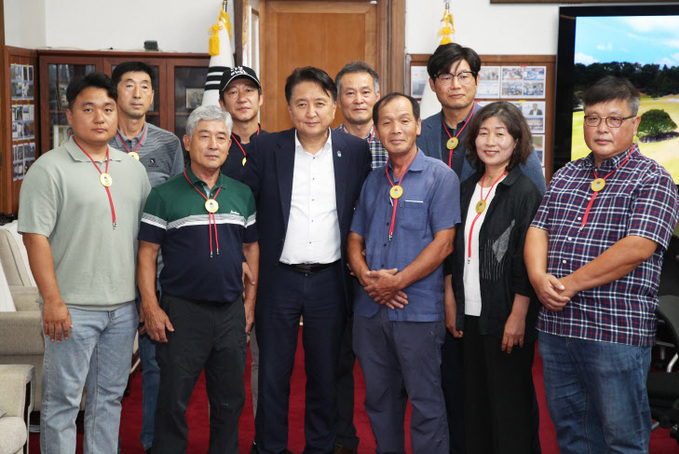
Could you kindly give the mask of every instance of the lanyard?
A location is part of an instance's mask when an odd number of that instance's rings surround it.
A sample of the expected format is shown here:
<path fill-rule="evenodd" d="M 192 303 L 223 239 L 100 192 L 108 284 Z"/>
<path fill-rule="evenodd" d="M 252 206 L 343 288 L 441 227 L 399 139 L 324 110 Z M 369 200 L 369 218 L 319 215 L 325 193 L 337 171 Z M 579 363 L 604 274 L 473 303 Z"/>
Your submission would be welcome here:
<path fill-rule="evenodd" d="M 486 202 L 496 184 L 508 173 L 505 170 L 495 181 L 490 188 L 484 199 L 483 194 L 483 187 L 485 180 L 485 172 L 482 178 L 481 186 L 480 191 L 480 198 L 479 202 L 475 206 L 476 215 L 472 222 L 470 229 L 468 243 L 468 256 L 467 263 L 470 263 L 472 252 L 472 237 L 475 224 L 478 219 L 484 211 L 486 207 Z"/>
<path fill-rule="evenodd" d="M 139 160 L 139 156 L 137 152 L 145 136 L 147 129 L 147 124 L 145 124 L 143 133 L 134 151 L 130 151 L 130 150 L 126 145 L 124 140 L 119 130 L 117 132 L 118 136 L 127 152 L 129 154 L 136 159 Z"/>
<path fill-rule="evenodd" d="M 631 149 L 628 155 L 619 166 L 614 169 L 602 178 L 597 178 L 596 168 L 593 169 L 594 179 L 590 186 L 593 192 L 594 192 L 586 208 L 585 214 L 584 214 L 581 226 L 578 230 L 578 232 L 582 231 L 588 219 L 589 214 L 594 201 L 597 195 L 604 187 L 606 178 L 607 178 L 626 163 L 632 153 Z"/>
<path fill-rule="evenodd" d="M 389 190 L 389 194 L 390 198 L 394 200 L 392 214 L 391 222 L 389 232 L 389 241 L 391 241 L 393 234 L 395 221 L 395 217 L 397 209 L 398 203 L 399 198 L 403 195 L 403 189 L 401 183 L 409 167 L 410 163 L 408 165 L 401 176 L 399 180 L 397 185 L 394 185 L 388 173 L 388 161 L 386 166 L 385 164 L 385 172 L 388 180 L 391 185 L 391 189 Z"/>
<path fill-rule="evenodd" d="M 109 187 L 112 185 L 112 177 L 108 173 L 108 169 L 110 161 L 109 154 L 109 150 L 107 145 L 106 157 L 107 161 L 106 162 L 105 172 L 102 172 L 100 168 L 92 158 L 77 142 L 74 137 L 74 141 L 78 147 L 91 161 L 100 174 L 100 182 L 106 190 L 109 201 L 112 214 L 112 220 L 113 228 L 116 228 L 117 225 L 116 220 L 116 216 L 113 202 Z"/>
<path fill-rule="evenodd" d="M 216 200 L 215 200 L 222 188 L 219 187 L 213 198 L 207 199 L 209 198 L 191 182 L 184 168 L 184 175 L 191 186 L 206 200 L 205 207 L 208 212 L 209 222 L 209 232 L 210 254 L 210 258 L 213 258 L 212 235 L 212 229 L 214 225 L 214 229 L 216 248 L 216 255 L 219 255 L 219 246 L 217 232 L 217 228 L 215 212 L 220 208 Z"/>
<path fill-rule="evenodd" d="M 247 156 L 243 146 L 241 144 L 233 133 L 230 134 L 232 138 L 241 150 L 243 154 L 244 157 L 242 161 L 242 165 L 244 166 L 246 162 Z M 259 135 L 260 131 L 260 127 L 258 124 L 256 135 Z"/>
<path fill-rule="evenodd" d="M 453 151 L 457 146 L 459 142 L 459 136 L 466 127 L 469 122 L 473 116 L 476 108 L 476 103 L 473 103 L 473 108 L 471 113 L 462 127 L 456 134 L 454 138 L 451 135 L 442 117 L 443 128 L 446 132 L 449 138 L 447 145 L 449 152 L 448 166 L 452 168 L 452 157 Z"/>

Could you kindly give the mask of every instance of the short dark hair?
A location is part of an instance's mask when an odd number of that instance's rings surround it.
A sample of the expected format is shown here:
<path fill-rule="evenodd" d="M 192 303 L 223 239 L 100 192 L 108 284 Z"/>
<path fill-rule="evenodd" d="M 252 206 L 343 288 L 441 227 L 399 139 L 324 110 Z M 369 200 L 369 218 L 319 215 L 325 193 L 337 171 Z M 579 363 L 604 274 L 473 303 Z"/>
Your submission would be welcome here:
<path fill-rule="evenodd" d="M 495 117 L 504 124 L 508 132 L 516 142 L 516 146 L 509 161 L 506 170 L 512 170 L 517 164 L 524 164 L 533 151 L 532 136 L 528 125 L 520 109 L 513 104 L 505 101 L 498 101 L 489 104 L 482 108 L 473 118 L 470 124 L 465 140 L 465 145 L 468 150 L 467 159 L 478 171 L 484 171 L 485 167 L 484 163 L 479 159 L 475 142 L 480 130 L 481 125 L 485 120 Z"/>
<path fill-rule="evenodd" d="M 334 82 L 330 76 L 323 70 L 312 66 L 305 66 L 307 67 L 296 68 L 286 80 L 285 89 L 285 95 L 287 103 L 290 104 L 294 87 L 302 82 L 309 81 L 317 83 L 320 85 L 324 92 L 332 97 L 333 102 L 336 102 L 337 98 L 337 90 Z"/>
<path fill-rule="evenodd" d="M 120 82 L 123 75 L 128 72 L 143 72 L 149 75 L 152 85 L 155 84 L 156 77 L 153 68 L 149 65 L 145 63 L 138 61 L 131 61 L 127 62 L 124 62 L 116 66 L 112 73 L 112 77 L 113 83 L 117 86 Z"/>
<path fill-rule="evenodd" d="M 375 92 L 379 91 L 379 76 L 375 70 L 366 63 L 362 61 L 355 61 L 346 64 L 338 73 L 335 79 L 335 82 L 338 93 L 341 93 L 341 81 L 342 77 L 346 74 L 367 73 L 372 77 L 374 85 Z"/>
<path fill-rule="evenodd" d="M 100 88 L 106 90 L 108 97 L 117 102 L 117 98 L 118 96 L 116 86 L 108 75 L 98 72 L 92 72 L 84 76 L 76 77 L 68 84 L 66 95 L 68 103 L 68 108 L 72 110 L 76 97 L 85 89 L 91 87 Z"/>
<path fill-rule="evenodd" d="M 440 44 L 427 62 L 427 70 L 428 74 L 431 79 L 436 79 L 437 75 L 442 72 L 448 72 L 452 64 L 460 60 L 465 60 L 468 64 L 474 76 L 477 76 L 481 67 L 481 60 L 479 56 L 473 49 L 462 46 L 456 43 Z"/>
<path fill-rule="evenodd" d="M 606 76 L 598 81 L 584 92 L 582 99 L 584 107 L 615 100 L 621 100 L 627 103 L 631 115 L 637 115 L 640 104 L 640 95 L 639 91 L 628 79 L 614 76 Z"/>
<path fill-rule="evenodd" d="M 392 92 L 383 97 L 378 100 L 373 109 L 373 121 L 376 126 L 379 120 L 379 111 L 381 106 L 385 105 L 396 98 L 401 97 L 407 99 L 411 103 L 413 116 L 414 116 L 416 121 L 420 119 L 420 106 L 417 100 L 414 98 L 405 94 L 397 92 Z"/>

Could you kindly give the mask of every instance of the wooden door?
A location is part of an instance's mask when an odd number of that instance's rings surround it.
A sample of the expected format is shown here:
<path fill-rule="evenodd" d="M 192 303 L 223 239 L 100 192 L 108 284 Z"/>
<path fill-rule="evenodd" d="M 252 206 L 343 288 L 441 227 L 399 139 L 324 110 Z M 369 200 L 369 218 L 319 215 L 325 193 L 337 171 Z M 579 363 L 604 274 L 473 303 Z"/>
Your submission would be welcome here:
<path fill-rule="evenodd" d="M 285 80 L 296 67 L 315 66 L 324 70 L 334 79 L 338 71 L 348 62 L 362 60 L 378 69 L 378 13 L 377 4 L 365 2 L 343 2 L 339 1 L 317 2 L 266 0 L 263 5 L 264 19 L 261 23 L 260 36 L 262 63 L 261 79 L 264 99 L 261 118 L 263 128 L 269 132 L 292 128 L 284 93 Z M 343 121 L 338 107 L 333 128 Z"/>

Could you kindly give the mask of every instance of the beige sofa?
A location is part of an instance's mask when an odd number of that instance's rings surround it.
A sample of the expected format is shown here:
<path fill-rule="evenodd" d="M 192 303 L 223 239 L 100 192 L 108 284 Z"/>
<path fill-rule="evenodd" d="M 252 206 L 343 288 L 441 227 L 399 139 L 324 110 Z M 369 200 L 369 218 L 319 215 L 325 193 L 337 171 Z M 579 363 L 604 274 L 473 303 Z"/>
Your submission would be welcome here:
<path fill-rule="evenodd" d="M 9 286 L 16 312 L 0 312 L 0 364 L 26 364 L 34 366 L 36 379 L 34 409 L 39 411 L 42 398 L 41 383 L 44 349 L 44 342 L 42 333 L 40 308 L 36 301 L 38 297 L 38 290 L 32 283 L 31 275 L 23 257 L 21 249 L 14 236 L 10 230 L 0 229 L 0 262 Z"/>
<path fill-rule="evenodd" d="M 0 365 L 0 454 L 29 454 L 29 417 L 33 408 L 34 368 L 29 365 Z"/>

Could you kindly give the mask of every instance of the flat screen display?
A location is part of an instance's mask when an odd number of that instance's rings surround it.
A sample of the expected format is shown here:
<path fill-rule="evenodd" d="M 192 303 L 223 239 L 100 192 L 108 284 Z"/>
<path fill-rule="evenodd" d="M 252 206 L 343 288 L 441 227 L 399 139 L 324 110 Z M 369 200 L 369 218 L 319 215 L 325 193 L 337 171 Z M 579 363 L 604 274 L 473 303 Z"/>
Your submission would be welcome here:
<path fill-rule="evenodd" d="M 672 174 L 675 183 L 679 183 L 679 4 L 671 5 L 569 7 L 560 7 L 555 116 L 554 172 L 569 161 L 584 157 L 590 152 L 583 139 L 583 107 L 580 100 L 583 92 L 596 81 L 607 75 L 623 76 L 629 79 L 641 92 L 641 103 L 639 114 L 642 118 L 636 139 L 643 154 L 656 160 Z"/>

